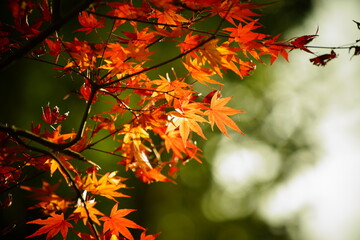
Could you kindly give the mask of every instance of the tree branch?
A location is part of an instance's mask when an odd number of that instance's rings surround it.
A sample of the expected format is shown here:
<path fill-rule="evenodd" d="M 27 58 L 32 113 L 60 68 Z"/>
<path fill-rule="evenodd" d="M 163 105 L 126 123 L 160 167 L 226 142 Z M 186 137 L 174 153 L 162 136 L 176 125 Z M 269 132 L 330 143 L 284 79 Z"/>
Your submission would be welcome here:
<path fill-rule="evenodd" d="M 12 136 L 18 143 L 28 149 L 48 156 L 55 160 L 71 183 L 71 187 L 75 190 L 77 196 L 81 201 L 84 206 L 84 208 L 88 217 L 89 225 L 90 225 L 90 229 L 94 234 L 97 240 L 101 240 L 95 224 L 93 220 L 91 218 L 90 213 L 86 205 L 86 202 L 82 195 L 82 194 L 74 178 L 70 172 L 63 164 L 57 156 L 56 156 L 52 153 L 46 150 L 31 146 L 25 143 L 17 136 Z"/>
<path fill-rule="evenodd" d="M 62 146 L 66 144 L 60 144 L 54 143 L 31 132 L 26 130 L 16 128 L 15 126 L 9 126 L 11 127 L 1 124 L 0 125 L 0 131 L 5 132 L 6 132 L 14 138 L 24 137 L 25 138 L 33 141 L 51 149 L 54 151 L 57 151 L 74 158 L 85 162 L 94 166 L 98 168 L 100 168 L 101 167 L 97 164 L 87 159 L 82 155 L 81 154 L 70 149 L 65 148 Z M 74 145 L 76 142 L 70 145 L 70 146 Z"/>

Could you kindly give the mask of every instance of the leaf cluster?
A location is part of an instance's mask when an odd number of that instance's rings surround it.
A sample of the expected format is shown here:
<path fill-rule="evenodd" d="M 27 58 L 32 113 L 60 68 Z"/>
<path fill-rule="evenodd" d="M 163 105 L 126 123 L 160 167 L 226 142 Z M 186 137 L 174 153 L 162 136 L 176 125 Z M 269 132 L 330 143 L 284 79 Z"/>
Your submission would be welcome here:
<path fill-rule="evenodd" d="M 21 56 L 57 69 L 62 76 L 69 76 L 79 83 L 80 88 L 73 90 L 84 105 L 82 117 L 73 129 L 64 129 L 63 125 L 70 113 L 49 104 L 42 108 L 43 123 L 32 123 L 28 130 L 5 124 L 0 124 L 0 189 L 5 192 L 16 186 L 33 193 L 37 204 L 30 208 L 40 208 L 48 218 L 31 220 L 29 224 L 43 225 L 28 238 L 43 235 L 50 239 L 59 233 L 65 240 L 69 229 L 82 223 L 88 227 L 88 233 L 72 230 L 80 239 L 135 239 L 128 228 L 142 230 L 141 239 L 155 239 L 157 235 L 146 235 L 145 228 L 128 219 L 128 215 L 133 209 L 119 209 L 118 197 L 130 197 L 120 191 L 127 187 L 124 178 L 117 175 L 122 166 L 144 182 L 175 182 L 176 172 L 180 166 L 193 159 L 201 163 L 201 150 L 194 139 L 200 138 L 207 140 L 203 130 L 204 126 L 217 127 L 221 133 L 229 137 L 228 129 L 244 134 L 230 116 L 244 112 L 227 106 L 232 97 L 221 97 L 221 79 L 227 71 L 233 72 L 240 78 L 250 75 L 257 63 L 264 64 L 269 57 L 271 65 L 280 55 L 288 61 L 288 51 L 297 48 L 307 51 L 306 44 L 317 35 L 306 36 L 290 41 L 278 41 L 279 36 L 272 36 L 257 32 L 261 26 L 258 22 L 260 15 L 257 10 L 263 6 L 248 1 L 226 0 L 170 1 L 166 0 L 134 1 L 82 1 L 67 13 L 62 12 L 58 0 L 25 0 L 7 2 L 13 21 L 0 24 L 0 67 L 4 68 Z M 69 199 L 55 192 L 59 185 L 51 185 L 44 180 L 41 188 L 26 186 L 28 168 L 47 173 L 52 177 L 61 176 L 72 190 L 74 197 Z M 160 46 L 166 42 L 173 43 L 175 55 L 170 55 L 160 62 L 156 58 L 155 46 Z M 184 71 L 179 74 L 174 70 L 171 77 L 168 72 L 153 78 L 152 72 L 174 62 L 182 63 Z M 61 35 L 61 28 L 76 15 L 78 23 L 70 37 Z M 95 207 L 100 198 L 107 198 L 114 203 L 110 215 Z M 113 161 L 113 171 L 102 172 L 101 163 L 108 154 L 109 161 Z M 88 159 L 85 154 L 92 151 L 103 152 L 104 159 Z M 103 141 L 111 141 L 117 145 L 111 151 L 98 148 Z M 218 22 L 213 28 L 201 29 L 201 22 Z M 99 104 L 106 107 L 100 113 L 91 109 Z M 314 61 L 322 66 L 330 57 Z M 199 85 L 203 86 L 204 92 L 197 91 Z M 102 231 L 96 230 L 100 226 Z"/>

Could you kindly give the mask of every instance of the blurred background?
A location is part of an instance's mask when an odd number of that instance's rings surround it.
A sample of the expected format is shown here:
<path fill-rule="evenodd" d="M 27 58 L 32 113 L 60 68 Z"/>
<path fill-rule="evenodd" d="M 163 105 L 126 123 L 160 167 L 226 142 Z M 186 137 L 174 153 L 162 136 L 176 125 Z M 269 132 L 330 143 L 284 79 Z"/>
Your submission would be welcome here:
<path fill-rule="evenodd" d="M 208 141 L 198 143 L 204 146 L 204 160 L 202 165 L 193 160 L 181 168 L 176 185 L 169 183 L 158 183 L 147 185 L 135 180 L 128 181 L 127 185 L 135 187 L 126 191 L 133 198 L 119 201 L 125 206 L 138 209 L 132 217 L 138 223 L 148 229 L 148 233 L 162 232 L 158 240 L 199 240 L 203 239 L 220 240 L 355 240 L 360 239 L 360 94 L 360 58 L 345 50 L 337 50 L 338 57 L 323 67 L 314 66 L 309 61 L 313 56 L 302 51 L 290 52 L 290 61 L 279 60 L 272 66 L 259 65 L 253 75 L 242 80 L 229 72 L 226 76 L 222 96 L 234 96 L 229 106 L 247 111 L 233 118 L 247 136 L 231 132 L 231 140 L 217 132 L 207 132 Z M 319 36 L 310 44 L 318 46 L 339 46 L 360 40 L 360 32 L 353 20 L 360 22 L 360 2 L 356 0 L 294 0 L 290 1 L 280 0 L 275 4 L 263 10 L 262 32 L 274 34 L 281 33 L 283 39 L 314 34 L 318 31 Z M 7 69 L 1 79 L 2 85 L 0 89 L 1 122 L 8 122 L 28 129 L 30 121 L 41 122 L 41 107 L 49 102 L 66 111 L 70 110 L 69 125 L 84 106 L 72 96 L 65 101 L 61 100 L 71 89 L 78 88 L 79 82 L 55 78 L 47 66 L 23 60 Z M 16 222 L 20 216 L 27 217 L 23 210 L 31 204 L 16 196 L 25 192 L 14 189 L 14 208 L 1 211 L 2 223 Z M 8 239 L 19 239 L 19 231 L 6 235 Z M 330 53 L 325 49 L 311 49 L 318 54 Z M 31 71 L 35 66 L 43 66 L 39 71 Z M 49 96 L 49 92 L 53 92 L 54 86 L 58 90 Z M 17 222 L 21 229 L 22 222 Z M 256 1 L 262 3 L 270 1 Z"/>

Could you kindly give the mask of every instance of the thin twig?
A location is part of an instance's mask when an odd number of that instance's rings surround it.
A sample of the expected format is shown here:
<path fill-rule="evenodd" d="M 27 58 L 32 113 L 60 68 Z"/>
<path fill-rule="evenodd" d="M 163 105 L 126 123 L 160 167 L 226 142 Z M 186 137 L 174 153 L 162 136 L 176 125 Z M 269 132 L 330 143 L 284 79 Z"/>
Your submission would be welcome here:
<path fill-rule="evenodd" d="M 101 85 L 102 88 L 105 88 L 111 85 L 129 78 L 133 77 L 142 73 L 147 72 L 170 63 L 185 56 L 191 52 L 206 44 L 208 42 L 215 38 L 214 36 L 211 36 L 206 39 L 198 44 L 194 47 L 176 56 L 158 64 L 156 64 L 152 66 L 131 74 L 129 74 L 119 79 Z"/>
<path fill-rule="evenodd" d="M 88 101 L 83 115 L 80 124 L 78 131 L 74 139 L 73 139 L 69 142 L 64 144 L 60 144 L 59 146 L 64 149 L 69 147 L 73 145 L 79 141 L 82 137 L 85 130 L 86 123 L 91 109 L 92 103 L 94 99 L 99 88 L 99 86 L 98 86 L 93 83 L 91 90 L 90 96 Z"/>

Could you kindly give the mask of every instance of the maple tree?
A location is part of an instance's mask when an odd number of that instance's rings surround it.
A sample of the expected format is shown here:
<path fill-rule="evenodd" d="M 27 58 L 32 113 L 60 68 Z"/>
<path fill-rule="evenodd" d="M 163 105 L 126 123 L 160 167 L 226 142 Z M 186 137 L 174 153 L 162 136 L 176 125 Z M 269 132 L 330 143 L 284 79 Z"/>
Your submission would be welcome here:
<path fill-rule="evenodd" d="M 43 235 L 48 239 L 60 234 L 66 240 L 69 230 L 82 239 L 135 239 L 129 228 L 141 231 L 140 239 L 155 239 L 158 234 L 147 234 L 146 229 L 127 218 L 133 209 L 121 208 L 118 198 L 131 197 L 121 191 L 129 187 L 125 183 L 126 179 L 118 174 L 121 169 L 133 172 L 135 176 L 145 183 L 158 182 L 174 182 L 179 166 L 193 159 L 201 163 L 202 155 L 195 139 L 207 139 L 202 129 L 208 125 L 229 137 L 228 129 L 244 134 L 230 116 L 244 112 L 227 106 L 231 98 L 221 96 L 222 84 L 220 80 L 226 72 L 231 71 L 241 79 L 249 75 L 255 70 L 256 64 L 274 63 L 279 56 L 288 61 L 288 51 L 299 49 L 314 55 L 308 45 L 318 34 L 307 35 L 288 40 L 279 40 L 279 35 L 273 36 L 259 32 L 261 15 L 258 10 L 267 6 L 247 1 L 228 0 L 222 1 L 215 0 L 107 1 L 85 0 L 68 12 L 62 12 L 59 0 L 9 0 L 7 5 L 11 15 L 11 20 L 0 24 L 0 69 L 5 68 L 20 58 L 26 58 L 54 68 L 63 76 L 69 76 L 79 83 L 79 88 L 72 92 L 84 103 L 83 113 L 75 128 L 67 129 L 63 125 L 71 114 L 49 103 L 40 112 L 43 123 L 29 123 L 29 131 L 6 123 L 0 123 L 0 191 L 8 193 L 3 207 L 11 205 L 10 189 L 19 186 L 24 190 L 34 193 L 31 198 L 37 202 L 32 208 L 40 208 L 47 218 L 30 220 L 28 224 L 43 225 L 27 238 Z M 63 179 L 72 191 L 74 197 L 68 198 L 55 193 L 60 183 L 52 185 L 43 179 L 41 188 L 26 186 L 29 180 L 28 169 L 35 169 L 40 173 L 49 173 L 50 177 Z M 86 152 L 97 151 L 115 158 L 114 170 L 107 172 L 102 171 L 102 160 L 86 158 Z M 165 42 L 173 43 L 177 53 L 160 61 L 152 48 Z M 154 77 L 151 73 L 174 61 L 182 63 L 183 68 Z M 333 49 L 330 54 L 319 55 L 309 60 L 316 65 L 324 66 L 337 56 Z M 97 201 L 102 198 L 108 199 L 113 205 L 110 213 L 96 207 Z M 63 36 L 61 30 L 72 19 L 77 17 L 78 23 L 73 27 L 71 36 Z M 106 150 L 96 147 L 105 141 L 117 143 L 113 150 Z M 212 30 L 202 30 L 200 22 L 216 22 Z M 360 55 L 359 46 L 354 44 L 346 49 L 355 49 L 354 55 Z M 88 227 L 87 233 L 76 229 L 81 224 Z M 99 104 L 103 107 L 101 111 L 91 110 Z M 207 91 L 199 92 L 199 84 Z"/>

